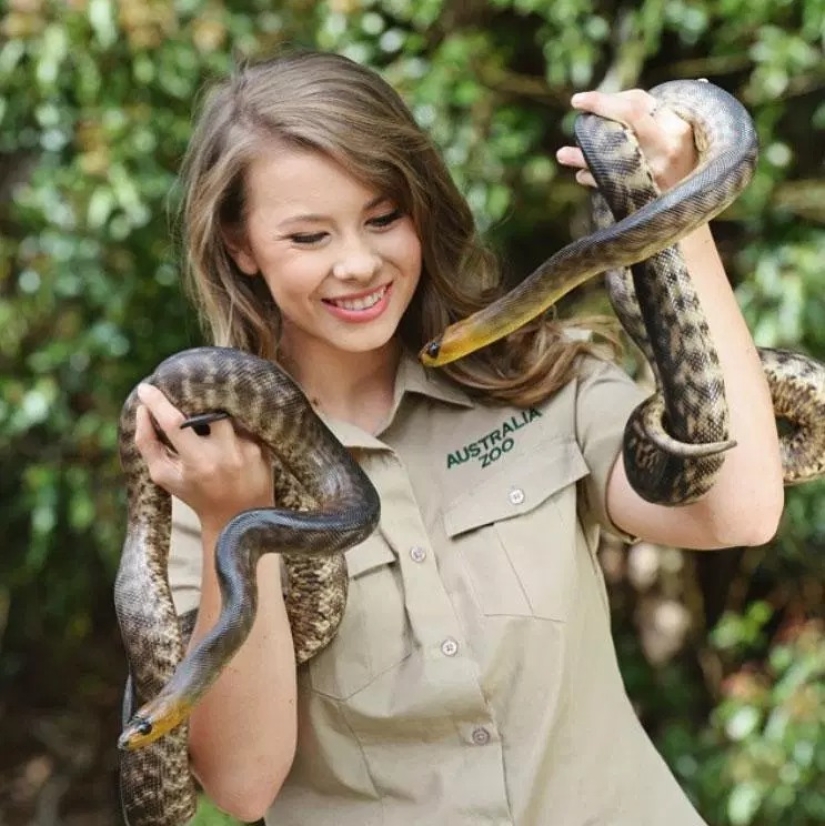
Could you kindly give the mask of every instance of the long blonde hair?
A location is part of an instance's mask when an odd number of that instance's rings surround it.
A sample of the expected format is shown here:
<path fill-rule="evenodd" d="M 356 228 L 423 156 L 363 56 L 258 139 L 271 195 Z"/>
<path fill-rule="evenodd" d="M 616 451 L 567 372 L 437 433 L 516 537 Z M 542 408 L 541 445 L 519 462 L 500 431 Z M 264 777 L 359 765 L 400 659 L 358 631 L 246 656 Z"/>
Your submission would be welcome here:
<path fill-rule="evenodd" d="M 394 200 L 412 219 L 421 241 L 423 266 L 419 286 L 398 331 L 404 345 L 414 353 L 449 324 L 480 309 L 502 293 L 499 264 L 479 238 L 471 212 L 429 137 L 417 124 L 397 93 L 372 71 L 340 55 L 302 51 L 239 67 L 233 76 L 212 89 L 200 111 L 182 170 L 184 193 L 182 216 L 189 291 L 217 345 L 237 347 L 276 361 L 281 318 L 263 279 L 246 277 L 235 265 L 224 239 L 242 228 L 244 219 L 244 172 L 263 146 L 274 139 L 288 146 L 320 152 L 338 163 L 359 181 Z M 529 406 L 548 396 L 572 378 L 576 357 L 593 347 L 586 341 L 565 334 L 564 325 L 542 318 L 495 345 L 441 369 L 456 383 L 485 398 Z"/>

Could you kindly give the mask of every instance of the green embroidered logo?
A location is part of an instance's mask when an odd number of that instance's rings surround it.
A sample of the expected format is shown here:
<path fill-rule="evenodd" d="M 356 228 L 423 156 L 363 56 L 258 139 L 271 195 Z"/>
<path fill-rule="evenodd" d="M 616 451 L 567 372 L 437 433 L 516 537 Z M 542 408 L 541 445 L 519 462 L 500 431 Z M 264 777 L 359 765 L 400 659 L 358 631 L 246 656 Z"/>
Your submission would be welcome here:
<path fill-rule="evenodd" d="M 449 453 L 447 457 L 447 470 L 457 466 L 474 458 L 481 463 L 482 468 L 486 468 L 514 447 L 515 443 L 512 434 L 542 415 L 538 409 L 529 408 L 503 422 L 499 427 L 485 435 L 481 438 Z"/>

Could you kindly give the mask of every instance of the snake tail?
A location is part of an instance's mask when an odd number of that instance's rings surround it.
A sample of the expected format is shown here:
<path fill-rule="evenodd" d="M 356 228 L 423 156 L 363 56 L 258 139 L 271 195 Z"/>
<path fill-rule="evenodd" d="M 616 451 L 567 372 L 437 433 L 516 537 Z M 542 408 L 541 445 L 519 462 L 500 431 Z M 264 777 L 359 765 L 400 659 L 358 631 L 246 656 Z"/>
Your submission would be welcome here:
<path fill-rule="evenodd" d="M 656 504 L 677 505 L 693 502 L 707 492 L 719 468 L 719 456 L 736 445 L 735 440 L 729 439 L 701 444 L 682 442 L 668 435 L 664 422 L 665 414 L 664 402 L 660 395 L 654 394 L 635 409 L 626 423 L 623 445 L 623 456 L 626 475 L 631 486 L 643 499 Z"/>
<path fill-rule="evenodd" d="M 418 356 L 424 365 L 434 367 L 444 365 L 470 354 L 508 335 L 545 311 L 570 291 L 599 273 L 632 265 L 671 245 L 724 210 L 750 180 L 756 163 L 757 151 L 756 133 L 744 107 L 732 96 L 711 84 L 692 81 L 674 81 L 658 86 L 650 92 L 678 114 L 692 117 L 682 100 L 701 100 L 706 110 L 713 110 L 713 120 L 721 126 L 713 132 L 723 141 L 706 154 L 688 177 L 659 198 L 611 226 L 569 244 L 541 265 L 514 289 L 478 312 L 446 328 L 439 338 L 424 345 Z"/>

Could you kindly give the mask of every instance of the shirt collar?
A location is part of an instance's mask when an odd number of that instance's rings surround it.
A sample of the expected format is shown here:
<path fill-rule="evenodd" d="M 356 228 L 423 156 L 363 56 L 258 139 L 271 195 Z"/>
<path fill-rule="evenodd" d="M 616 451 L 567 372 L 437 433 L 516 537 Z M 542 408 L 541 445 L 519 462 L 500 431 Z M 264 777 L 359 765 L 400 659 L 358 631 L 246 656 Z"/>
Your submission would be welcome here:
<path fill-rule="evenodd" d="M 404 350 L 401 358 L 396 376 L 394 396 L 393 417 L 405 393 L 418 394 L 459 406 L 472 408 L 474 404 L 470 397 L 457 385 L 448 379 L 445 375 L 434 369 L 428 370 L 422 365 L 416 356 Z"/>
<path fill-rule="evenodd" d="M 396 375 L 392 411 L 381 433 L 390 428 L 406 395 L 417 395 L 465 408 L 474 408 L 474 402 L 460 387 L 435 370 L 426 370 L 414 355 L 404 350 L 400 360 Z M 350 448 L 386 448 L 385 444 L 377 437 L 367 433 L 351 423 L 333 419 L 325 419 L 325 422 L 342 444 Z"/>

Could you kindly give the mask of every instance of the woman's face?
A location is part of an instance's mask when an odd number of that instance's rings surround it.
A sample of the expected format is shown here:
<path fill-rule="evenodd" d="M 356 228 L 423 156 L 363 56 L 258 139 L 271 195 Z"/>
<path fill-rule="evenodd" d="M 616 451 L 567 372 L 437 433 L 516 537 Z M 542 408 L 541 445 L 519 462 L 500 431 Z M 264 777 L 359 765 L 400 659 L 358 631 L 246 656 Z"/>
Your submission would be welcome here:
<path fill-rule="evenodd" d="M 248 169 L 245 180 L 247 206 L 243 235 L 230 244 L 234 260 L 245 275 L 263 277 L 284 319 L 281 345 L 284 355 L 300 367 L 303 358 L 317 358 L 324 349 L 354 353 L 394 349 L 393 336 L 418 284 L 421 270 L 421 245 L 411 217 L 401 212 L 396 203 L 352 178 L 342 167 L 319 153 L 282 147 L 276 144 L 260 155 Z"/>

